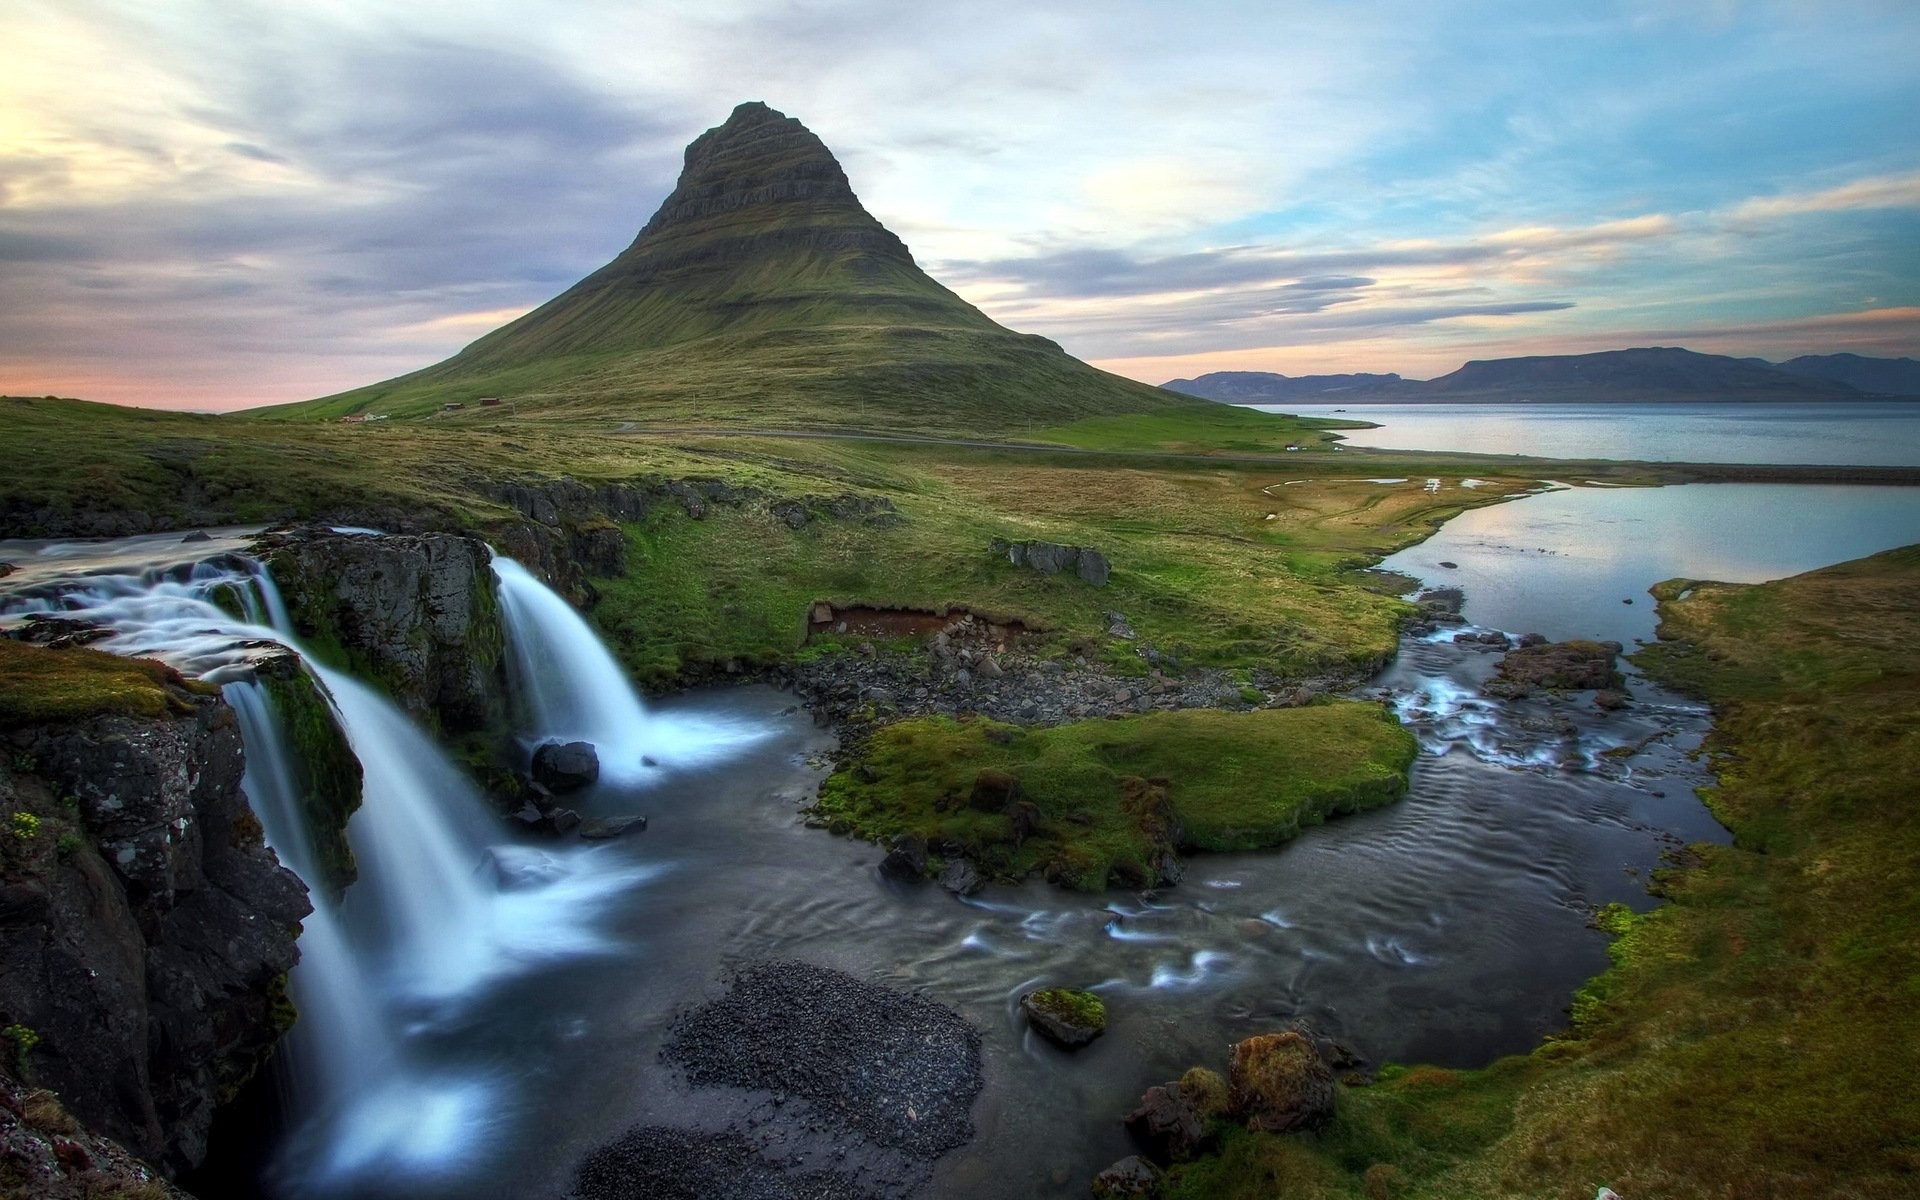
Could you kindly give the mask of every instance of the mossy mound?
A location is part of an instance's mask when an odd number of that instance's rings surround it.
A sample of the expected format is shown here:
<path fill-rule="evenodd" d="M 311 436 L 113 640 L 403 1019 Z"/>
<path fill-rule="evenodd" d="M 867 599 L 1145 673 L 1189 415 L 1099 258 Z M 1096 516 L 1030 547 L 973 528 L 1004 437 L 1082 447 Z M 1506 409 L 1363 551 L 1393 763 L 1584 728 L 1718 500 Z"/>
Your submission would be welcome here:
<path fill-rule="evenodd" d="M 1304 708 L 1242 712 L 1187 710 L 1028 729 L 983 719 L 925 718 L 899 722 L 876 731 L 859 762 L 850 763 L 824 783 L 816 811 L 834 829 L 877 840 L 919 836 L 938 855 L 968 859 L 987 875 L 1015 881 L 1039 870 L 1056 883 L 1081 890 L 1150 885 L 1178 868 L 1168 860 L 1174 850 L 1242 851 L 1276 845 L 1332 815 L 1389 803 L 1403 794 L 1416 740 L 1377 704 L 1341 702 Z M 989 811 L 975 797 L 1018 797 Z"/>
<path fill-rule="evenodd" d="M 186 679 L 158 660 L 129 658 L 79 647 L 58 649 L 36 646 L 0 637 L 0 727 L 113 715 L 155 717 L 192 710 L 188 695 L 214 690 Z"/>
<path fill-rule="evenodd" d="M 1021 1006 L 1033 1028 L 1051 1041 L 1068 1049 L 1076 1049 L 1089 1043 L 1105 1032 L 1107 1021 L 1106 1006 L 1098 996 L 1090 992 L 1064 988 L 1051 988 L 1032 992 L 1022 997 Z"/>

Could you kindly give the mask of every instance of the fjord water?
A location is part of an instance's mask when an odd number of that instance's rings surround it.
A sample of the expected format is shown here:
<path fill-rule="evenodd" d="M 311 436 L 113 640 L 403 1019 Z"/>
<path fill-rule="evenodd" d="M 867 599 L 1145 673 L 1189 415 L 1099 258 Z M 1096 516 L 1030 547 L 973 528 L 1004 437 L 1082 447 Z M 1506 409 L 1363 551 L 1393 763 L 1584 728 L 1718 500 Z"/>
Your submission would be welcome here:
<path fill-rule="evenodd" d="M 1920 399 L 1809 404 L 1771 403 L 1574 404 L 1570 403 L 1440 404 L 1266 404 L 1246 406 L 1264 411 L 1370 422 L 1380 428 L 1347 431 L 1343 436 L 1354 446 L 1408 450 L 1451 451 L 1573 459 L 1877 466 L 1920 466 Z"/>

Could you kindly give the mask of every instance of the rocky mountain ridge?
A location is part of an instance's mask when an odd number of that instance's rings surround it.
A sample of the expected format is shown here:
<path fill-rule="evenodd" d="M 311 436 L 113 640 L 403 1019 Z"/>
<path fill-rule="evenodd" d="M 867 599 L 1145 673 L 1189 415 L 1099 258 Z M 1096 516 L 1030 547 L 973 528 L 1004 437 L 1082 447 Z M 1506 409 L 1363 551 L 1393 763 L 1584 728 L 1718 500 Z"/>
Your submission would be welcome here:
<path fill-rule="evenodd" d="M 1573 355 L 1536 356 L 1470 361 L 1454 372 L 1426 381 L 1365 374 L 1292 377 L 1268 372 L 1218 372 L 1166 382 L 1166 388 L 1217 401 L 1240 404 L 1303 402 L 1307 403 L 1536 402 L 1837 401 L 1920 393 L 1920 365 L 1904 359 L 1867 359 L 1849 355 L 1806 357 L 1785 364 L 1700 353 L 1676 347 L 1650 347 Z"/>

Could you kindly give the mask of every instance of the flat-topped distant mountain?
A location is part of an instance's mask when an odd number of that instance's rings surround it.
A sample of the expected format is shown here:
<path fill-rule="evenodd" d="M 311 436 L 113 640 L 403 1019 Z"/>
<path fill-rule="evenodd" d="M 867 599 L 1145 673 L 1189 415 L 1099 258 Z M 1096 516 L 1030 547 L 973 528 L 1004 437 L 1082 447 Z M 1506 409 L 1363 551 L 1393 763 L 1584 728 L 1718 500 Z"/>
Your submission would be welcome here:
<path fill-rule="evenodd" d="M 273 417 L 338 417 L 352 414 L 425 415 L 456 404 L 545 416 L 608 416 L 648 423 L 778 428 L 830 426 L 980 432 L 1055 423 L 1092 415 L 1164 409 L 1192 401 L 1092 368 L 1047 339 L 1007 330 L 921 271 L 903 242 L 864 209 L 828 147 L 800 122 L 754 101 L 690 143 L 677 186 L 624 252 L 552 300 L 478 340 L 444 362 L 399 378 L 314 401 L 259 411 Z"/>
<path fill-rule="evenodd" d="M 1224 372 L 1168 382 L 1164 387 L 1231 403 L 1307 401 L 1316 403 L 1535 402 L 1838 401 L 1920 393 L 1920 364 L 1907 359 L 1868 359 L 1853 355 L 1809 356 L 1784 365 L 1669 347 L 1649 347 L 1575 355 L 1522 357 L 1471 361 L 1452 373 L 1428 381 L 1406 380 L 1396 375 L 1335 375 L 1294 378 L 1263 372 Z"/>
<path fill-rule="evenodd" d="M 1380 374 L 1364 373 L 1315 375 L 1292 377 L 1271 372 L 1224 371 L 1207 373 L 1192 379 L 1174 379 L 1160 385 L 1166 389 L 1225 403 L 1263 403 L 1293 400 L 1337 401 L 1343 392 L 1362 392 L 1373 395 L 1405 387 L 1418 388 L 1417 380 L 1410 383 L 1395 373 Z"/>
<path fill-rule="evenodd" d="M 1759 358 L 1751 360 L 1791 374 L 1843 383 L 1862 392 L 1885 395 L 1920 396 L 1920 362 L 1910 358 L 1885 358 L 1862 356 L 1850 352 L 1824 355 L 1807 355 L 1779 363 L 1767 363 Z"/>

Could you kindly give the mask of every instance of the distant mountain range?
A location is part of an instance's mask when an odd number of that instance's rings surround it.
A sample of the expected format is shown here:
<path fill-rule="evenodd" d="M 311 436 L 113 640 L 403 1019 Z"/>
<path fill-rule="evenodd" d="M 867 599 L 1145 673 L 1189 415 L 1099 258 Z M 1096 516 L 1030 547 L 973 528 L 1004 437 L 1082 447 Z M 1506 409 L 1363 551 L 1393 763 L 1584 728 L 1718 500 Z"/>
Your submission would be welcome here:
<path fill-rule="evenodd" d="M 1841 354 L 1800 357 L 1785 363 L 1698 353 L 1680 348 L 1653 347 L 1564 356 L 1536 356 L 1468 362 L 1457 371 L 1428 381 L 1406 380 L 1395 374 L 1351 374 L 1292 377 L 1268 372 L 1219 372 L 1164 383 L 1166 389 L 1227 403 L 1287 403 L 1530 402 L 1839 401 L 1892 396 L 1920 396 L 1920 361 Z"/>

